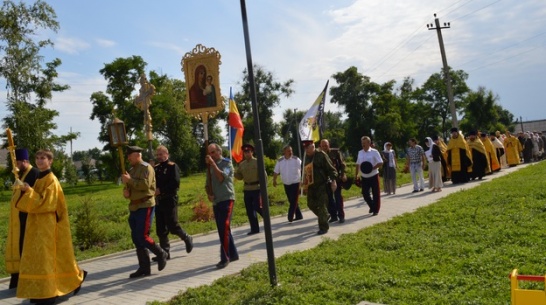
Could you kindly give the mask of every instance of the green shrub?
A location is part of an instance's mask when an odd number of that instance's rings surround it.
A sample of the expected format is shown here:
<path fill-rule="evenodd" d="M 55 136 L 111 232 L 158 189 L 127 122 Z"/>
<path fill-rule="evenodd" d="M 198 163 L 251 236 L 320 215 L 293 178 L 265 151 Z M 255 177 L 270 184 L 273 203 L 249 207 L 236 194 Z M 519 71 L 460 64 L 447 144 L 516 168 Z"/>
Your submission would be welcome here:
<path fill-rule="evenodd" d="M 99 246 L 104 243 L 103 236 L 106 236 L 106 229 L 102 225 L 99 219 L 97 211 L 93 204 L 93 201 L 88 197 L 82 198 L 82 205 L 77 208 L 75 212 L 75 222 L 74 220 L 75 228 L 75 242 L 80 250 L 85 250 L 95 246 Z"/>

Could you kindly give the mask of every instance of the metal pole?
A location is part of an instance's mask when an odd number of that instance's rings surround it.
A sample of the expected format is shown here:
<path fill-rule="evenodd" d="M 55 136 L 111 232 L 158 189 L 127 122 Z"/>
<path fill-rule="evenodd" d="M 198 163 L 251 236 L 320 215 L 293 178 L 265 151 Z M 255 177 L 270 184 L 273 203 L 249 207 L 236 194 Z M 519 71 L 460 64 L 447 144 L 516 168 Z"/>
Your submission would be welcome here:
<path fill-rule="evenodd" d="M 450 23 L 444 23 L 444 27 L 440 27 L 440 23 L 438 18 L 436 18 L 436 14 L 434 14 L 435 20 L 435 27 L 432 26 L 432 24 L 427 24 L 427 28 L 430 30 L 436 30 L 437 32 L 439 43 L 442 60 L 443 66 L 444 75 L 446 84 L 448 99 L 450 110 L 452 117 L 452 127 L 458 127 L 458 122 L 453 93 L 450 75 L 449 67 L 447 61 L 441 30 L 446 28 L 450 28 Z"/>
<path fill-rule="evenodd" d="M 250 94 L 253 113 L 254 137 L 256 145 L 256 150 L 258 165 L 258 170 L 263 207 L 264 230 L 266 242 L 267 253 L 270 281 L 270 286 L 277 286 L 277 279 L 271 227 L 271 224 L 269 210 L 269 203 L 267 189 L 267 180 L 265 174 L 265 170 L 263 154 L 263 145 L 261 135 L 258 112 L 255 82 L 253 71 L 253 67 L 250 44 L 245 0 L 240 1 L 246 53 L 247 62 L 248 76 L 250 90 Z"/>
<path fill-rule="evenodd" d="M 301 159 L 302 158 L 301 149 L 301 141 L 299 131 L 299 123 L 297 119 L 296 114 L 297 109 L 294 109 L 294 118 L 296 126 L 296 133 L 298 149 L 298 155 Z"/>

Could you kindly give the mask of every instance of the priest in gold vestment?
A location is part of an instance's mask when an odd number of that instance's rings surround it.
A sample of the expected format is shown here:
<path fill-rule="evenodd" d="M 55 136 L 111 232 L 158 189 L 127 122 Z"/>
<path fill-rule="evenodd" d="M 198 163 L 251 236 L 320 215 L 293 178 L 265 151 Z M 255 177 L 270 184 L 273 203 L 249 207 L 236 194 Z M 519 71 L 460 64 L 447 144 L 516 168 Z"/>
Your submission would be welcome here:
<path fill-rule="evenodd" d="M 18 298 L 31 298 L 31 303 L 42 304 L 54 304 L 56 297 L 78 292 L 87 272 L 80 269 L 75 259 L 73 248 L 67 207 L 62 188 L 57 178 L 51 171 L 51 165 L 53 161 L 53 153 L 48 150 L 41 150 L 36 153 L 36 165 L 40 171 L 38 178 L 32 188 L 26 183 L 20 188 L 25 193 L 17 203 L 16 207 L 21 211 L 28 213 L 26 231 L 19 272 L 19 281 L 16 294 Z"/>

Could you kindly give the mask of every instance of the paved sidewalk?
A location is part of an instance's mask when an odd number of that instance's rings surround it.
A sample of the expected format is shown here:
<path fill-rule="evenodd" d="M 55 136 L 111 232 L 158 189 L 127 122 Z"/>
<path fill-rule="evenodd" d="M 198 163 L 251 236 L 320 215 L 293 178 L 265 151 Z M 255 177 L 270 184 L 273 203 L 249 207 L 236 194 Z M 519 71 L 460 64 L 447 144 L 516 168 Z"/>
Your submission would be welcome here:
<path fill-rule="evenodd" d="M 152 276 L 129 280 L 128 275 L 137 269 L 137 259 L 134 250 L 80 262 L 81 267 L 89 272 L 80 292 L 77 296 L 59 298 L 56 304 L 144 304 L 152 300 L 166 301 L 187 288 L 210 284 L 214 281 L 226 275 L 234 274 L 254 263 L 267 261 L 264 233 L 250 236 L 245 235 L 249 230 L 249 225 L 232 229 L 235 242 L 241 259 L 232 263 L 224 269 L 219 270 L 214 267 L 219 260 L 219 244 L 217 232 L 194 236 L 194 249 L 191 254 L 186 253 L 182 242 L 172 243 L 171 256 L 164 271 L 158 272 L 156 264 L 152 264 Z M 381 210 L 378 216 L 371 216 L 362 198 L 356 198 L 345 202 L 346 223 L 333 223 L 327 235 L 317 236 L 317 219 L 310 210 L 303 211 L 304 220 L 288 223 L 285 216 L 271 218 L 275 256 L 279 257 L 289 252 L 299 251 L 315 247 L 325 238 L 336 239 L 342 234 L 356 232 L 361 229 L 386 221 L 396 216 L 413 211 L 420 207 L 428 205 L 445 196 L 463 189 L 468 189 L 527 166 L 521 165 L 513 168 L 507 168 L 481 181 L 475 181 L 462 185 L 453 185 L 448 181 L 442 192 L 434 193 L 427 191 L 411 194 L 412 186 L 408 185 L 398 189 L 396 195 L 382 196 Z M 0 279 L 0 304 L 30 304 L 28 300 L 16 299 L 14 290 L 8 290 L 9 279 Z M 278 282 L 282 284 L 283 279 L 279 277 Z M 235 204 L 243 204 L 240 199 Z M 360 305 L 373 303 L 363 302 Z"/>

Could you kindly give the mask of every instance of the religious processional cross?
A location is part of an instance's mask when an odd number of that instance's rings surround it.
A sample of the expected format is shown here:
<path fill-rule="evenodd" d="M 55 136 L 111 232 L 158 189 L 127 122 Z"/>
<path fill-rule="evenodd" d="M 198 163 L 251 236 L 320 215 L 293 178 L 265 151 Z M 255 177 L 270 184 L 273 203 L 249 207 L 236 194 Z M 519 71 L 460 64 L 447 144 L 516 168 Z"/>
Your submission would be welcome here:
<path fill-rule="evenodd" d="M 147 140 L 149 145 L 148 149 L 149 159 L 153 161 L 153 152 L 152 143 L 153 139 L 152 130 L 152 120 L 149 108 L 151 104 L 151 99 L 156 93 L 155 86 L 149 83 L 144 73 L 142 73 L 139 80 L 141 86 L 139 91 L 139 95 L 135 98 L 134 104 L 143 112 L 144 116 L 144 123 Z"/>

